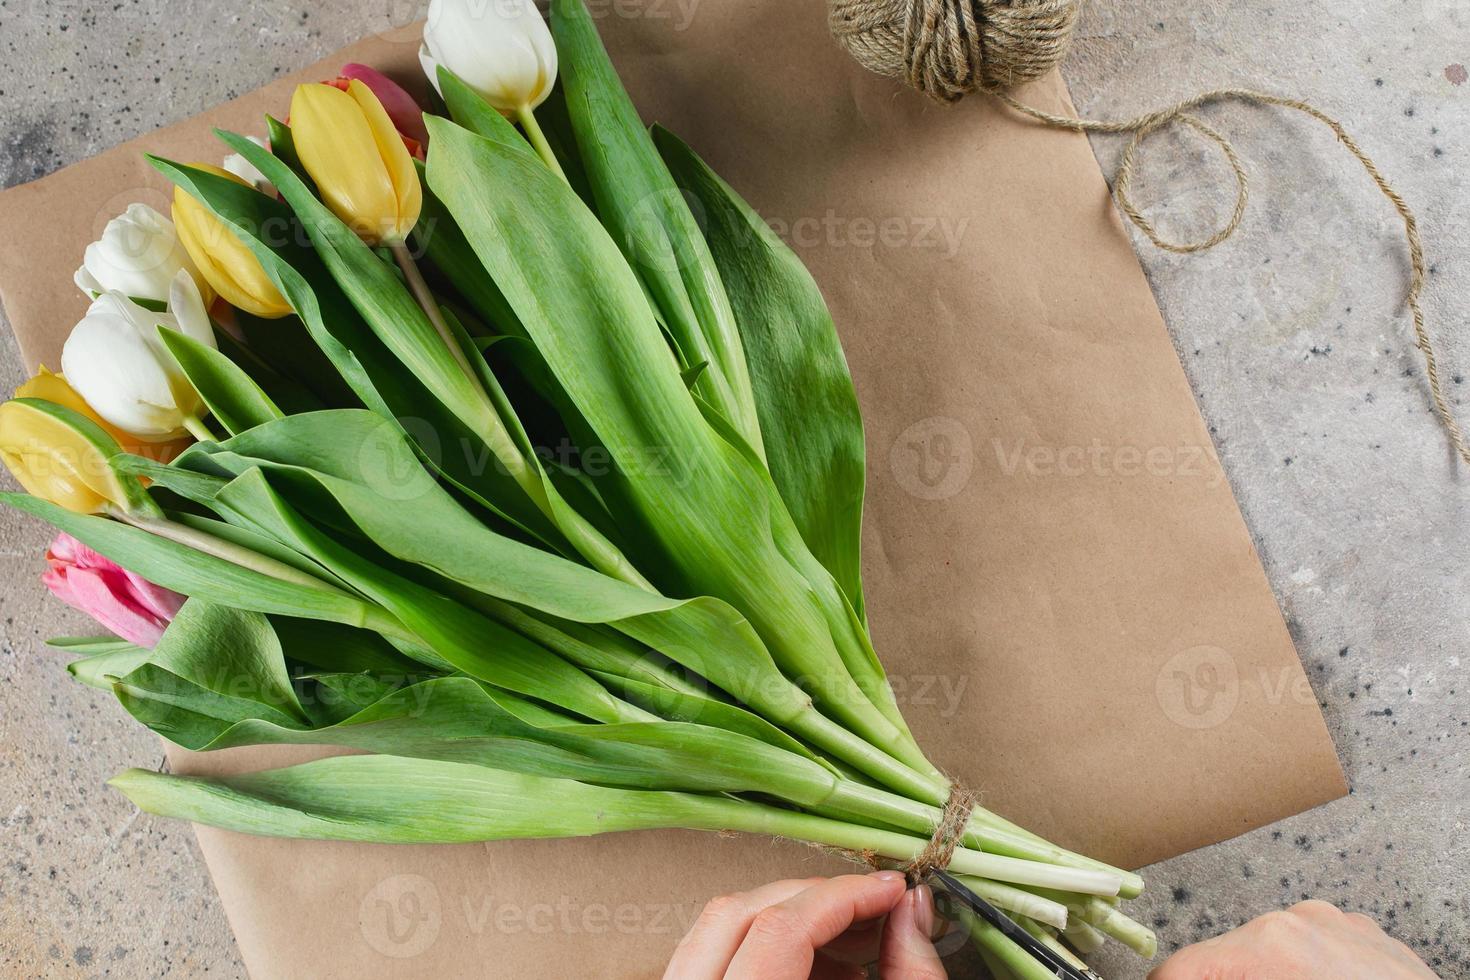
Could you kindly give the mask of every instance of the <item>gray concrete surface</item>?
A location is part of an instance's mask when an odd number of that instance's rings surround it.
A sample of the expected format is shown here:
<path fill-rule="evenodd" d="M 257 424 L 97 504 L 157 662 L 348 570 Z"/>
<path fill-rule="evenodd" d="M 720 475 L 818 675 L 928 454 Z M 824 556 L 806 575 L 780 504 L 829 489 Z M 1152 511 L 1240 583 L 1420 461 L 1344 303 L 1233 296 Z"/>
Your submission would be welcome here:
<path fill-rule="evenodd" d="M 1465 836 L 1470 710 L 1465 709 L 1470 488 L 1429 411 L 1422 370 L 1400 310 L 1406 263 L 1392 214 L 1354 162 L 1312 123 L 1257 108 L 1208 112 L 1237 140 L 1255 179 L 1254 203 L 1240 236 L 1206 256 L 1176 257 L 1136 243 L 1353 783 L 1353 796 L 1262 831 L 1146 869 L 1154 889 L 1139 908 L 1172 949 L 1272 909 L 1314 896 L 1373 915 L 1449 977 L 1470 977 L 1470 851 Z M 5 852 L 0 873 L 0 976 L 240 976 L 244 970 L 188 829 L 138 815 L 102 782 L 121 768 L 160 759 L 158 743 L 114 705 L 67 681 L 42 637 L 86 628 L 83 620 L 46 598 L 35 576 L 47 535 L 38 524 L 0 510 L 0 681 L 0 814 Z M 1464 310 L 1470 279 L 1470 82 L 1470 4 L 1465 0 L 1177 0 L 1164 4 L 1131 1 L 1092 5 L 1065 71 L 1084 114 L 1121 115 L 1216 85 L 1249 85 L 1309 98 L 1346 121 L 1419 213 L 1433 269 L 1425 302 L 1457 403 L 1470 365 Z M 18 184 L 235 95 L 360 36 L 415 16 L 414 3 L 142 1 L 0 0 L 0 182 Z M 1139 196 L 1177 236 L 1201 232 L 1222 212 L 1219 162 L 1188 141 L 1164 137 L 1149 149 Z M 0 346 L 0 388 L 22 380 L 8 330 Z M 1108 977 L 1139 976 L 1137 963 L 1111 956 L 1099 963 Z M 1110 169 L 1122 142 L 1101 137 L 1094 147 Z"/>

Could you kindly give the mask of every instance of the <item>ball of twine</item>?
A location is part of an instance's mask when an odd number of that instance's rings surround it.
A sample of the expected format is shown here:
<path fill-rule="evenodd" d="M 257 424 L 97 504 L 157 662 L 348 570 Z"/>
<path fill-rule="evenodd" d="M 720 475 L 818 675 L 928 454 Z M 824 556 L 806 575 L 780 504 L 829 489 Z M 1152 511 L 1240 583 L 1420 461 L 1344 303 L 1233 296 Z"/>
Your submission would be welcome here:
<path fill-rule="evenodd" d="M 1063 59 L 1078 17 L 1078 0 L 831 0 L 830 15 L 831 30 L 841 45 L 863 66 L 881 75 L 905 79 L 913 87 L 939 101 L 952 102 L 972 91 L 1005 89 L 1046 74 Z"/>

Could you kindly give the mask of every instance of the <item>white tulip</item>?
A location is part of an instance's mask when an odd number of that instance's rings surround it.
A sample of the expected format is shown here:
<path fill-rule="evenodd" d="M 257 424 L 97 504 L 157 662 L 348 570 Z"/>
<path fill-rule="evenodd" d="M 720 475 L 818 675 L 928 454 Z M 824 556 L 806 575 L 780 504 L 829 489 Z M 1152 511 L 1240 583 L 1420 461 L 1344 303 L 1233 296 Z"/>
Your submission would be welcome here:
<path fill-rule="evenodd" d="M 441 63 L 505 115 L 512 116 L 537 108 L 551 91 L 557 76 L 557 55 L 551 33 L 532 0 L 430 0 L 420 60 L 431 83 L 439 88 L 437 68 Z"/>
<path fill-rule="evenodd" d="M 109 291 L 98 297 L 67 339 L 61 357 L 62 372 L 75 391 L 106 421 L 144 441 L 157 442 L 179 438 L 200 414 L 201 400 L 158 336 L 157 325 L 173 328 L 213 348 L 215 344 L 211 324 L 197 285 L 187 269 L 178 272 L 168 291 L 169 313 L 154 313 L 131 301 L 122 291 Z"/>
<path fill-rule="evenodd" d="M 134 298 L 163 302 L 168 299 L 172 282 L 181 269 L 194 270 L 192 262 L 179 241 L 173 222 L 145 204 L 133 204 L 121 215 L 107 223 L 101 239 L 86 247 L 83 266 L 75 274 L 75 283 L 91 297 L 113 290 Z"/>
<path fill-rule="evenodd" d="M 260 170 L 253 165 L 242 154 L 231 154 L 222 161 L 222 168 L 252 185 L 262 193 L 274 197 L 277 193 L 276 189 Z M 252 136 L 248 140 L 263 149 L 270 149 L 263 139 Z"/>

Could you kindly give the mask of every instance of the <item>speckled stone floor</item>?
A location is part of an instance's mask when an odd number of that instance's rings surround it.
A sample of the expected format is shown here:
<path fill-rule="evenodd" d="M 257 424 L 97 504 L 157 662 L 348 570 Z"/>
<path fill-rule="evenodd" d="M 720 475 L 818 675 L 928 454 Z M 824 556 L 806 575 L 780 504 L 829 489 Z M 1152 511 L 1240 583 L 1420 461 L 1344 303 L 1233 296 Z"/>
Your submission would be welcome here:
<path fill-rule="evenodd" d="M 1429 412 L 1422 369 L 1400 310 L 1407 265 L 1392 213 L 1348 155 L 1311 122 L 1256 108 L 1207 111 L 1237 141 L 1254 178 L 1252 209 L 1239 236 L 1205 256 L 1173 257 L 1137 238 L 1137 246 L 1354 785 L 1350 798 L 1238 839 L 1146 869 L 1154 888 L 1140 907 L 1170 949 L 1309 896 L 1372 914 L 1450 978 L 1470 976 L 1470 851 L 1466 839 L 1470 609 L 1470 489 Z M 65 680 L 41 638 L 84 628 L 81 618 L 44 599 L 35 574 L 48 535 L 35 523 L 0 510 L 0 791 L 5 850 L 0 872 L 0 976 L 242 976 L 243 968 L 189 831 L 142 816 L 101 784 L 112 772 L 162 757 L 156 740 L 109 703 Z M 1463 303 L 1470 283 L 1470 5 L 1464 0 L 1182 0 L 1169 4 L 1093 3 L 1065 71 L 1081 111 L 1097 116 L 1128 114 L 1211 86 L 1253 86 L 1310 99 L 1345 120 L 1419 213 L 1432 266 L 1425 308 L 1440 344 L 1451 397 L 1461 402 L 1470 362 Z M 240 93 L 365 34 L 417 16 L 418 3 L 287 2 L 0 0 L 0 182 L 18 184 Z M 1138 198 L 1173 236 L 1196 235 L 1220 218 L 1227 170 L 1187 139 L 1161 138 L 1146 151 Z M 22 377 L 8 330 L 0 342 L 0 386 L 9 391 Z M 1139 976 L 1138 964 L 1119 957 L 1099 961 L 1106 977 Z M 1101 137 L 1094 145 L 1105 168 L 1114 165 L 1122 141 Z"/>

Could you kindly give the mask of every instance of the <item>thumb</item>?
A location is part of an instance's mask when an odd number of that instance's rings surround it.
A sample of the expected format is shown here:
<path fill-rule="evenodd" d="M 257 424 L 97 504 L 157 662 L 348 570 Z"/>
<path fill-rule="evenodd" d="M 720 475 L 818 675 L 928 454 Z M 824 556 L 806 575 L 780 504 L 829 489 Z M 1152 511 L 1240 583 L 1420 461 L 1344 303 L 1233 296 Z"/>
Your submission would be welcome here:
<path fill-rule="evenodd" d="M 935 920 L 933 896 L 929 888 L 922 885 L 907 893 L 888 915 L 881 940 L 879 964 L 881 976 L 903 977 L 907 980 L 946 980 L 947 973 L 931 940 Z"/>

